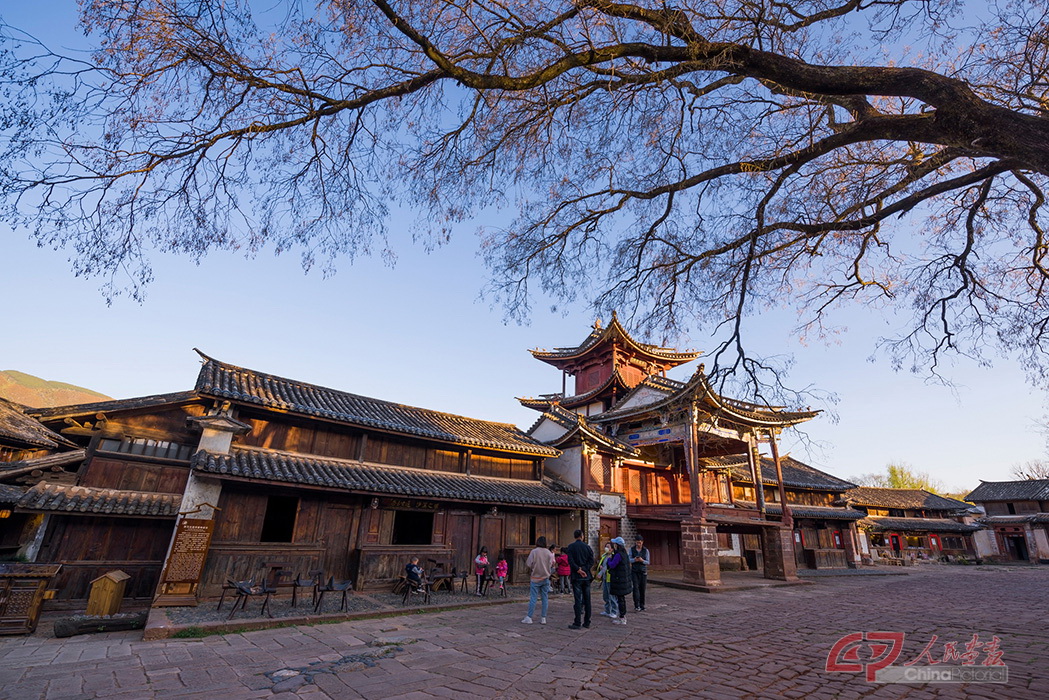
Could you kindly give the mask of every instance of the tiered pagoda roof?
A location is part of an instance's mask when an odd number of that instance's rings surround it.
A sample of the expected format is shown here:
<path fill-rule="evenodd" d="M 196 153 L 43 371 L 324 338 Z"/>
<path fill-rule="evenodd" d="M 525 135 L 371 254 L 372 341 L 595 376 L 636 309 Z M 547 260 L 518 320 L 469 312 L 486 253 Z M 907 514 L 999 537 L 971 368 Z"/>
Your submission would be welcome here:
<path fill-rule="evenodd" d="M 607 395 L 622 396 L 628 393 L 632 387 L 618 370 L 614 370 L 605 382 L 589 391 L 571 396 L 565 396 L 561 394 L 547 395 L 537 398 L 525 397 L 517 399 L 523 406 L 544 412 L 554 405 L 559 405 L 569 409 L 585 406 Z"/>
<path fill-rule="evenodd" d="M 563 428 L 565 432 L 559 437 L 544 443 L 562 449 L 575 441 L 586 442 L 597 445 L 609 451 L 625 456 L 635 456 L 639 453 L 636 448 L 614 437 L 607 435 L 591 425 L 587 417 L 569 410 L 556 404 L 552 404 L 527 432 L 530 436 L 544 421 L 550 421 Z"/>
<path fill-rule="evenodd" d="M 818 415 L 820 411 L 809 410 L 789 411 L 779 406 L 766 406 L 724 397 L 714 390 L 706 376 L 704 366 L 700 365 L 688 382 L 682 383 L 659 377 L 649 377 L 620 400 L 609 410 L 591 418 L 594 423 L 616 422 L 670 409 L 687 401 L 696 400 L 702 410 L 718 419 L 748 426 L 778 428 L 802 423 Z M 642 401 L 636 400 L 645 389 L 652 390 L 654 396 Z"/>
<path fill-rule="evenodd" d="M 592 354 L 600 348 L 617 345 L 636 360 L 636 364 L 656 367 L 660 370 L 665 370 L 693 360 L 702 354 L 697 351 L 680 352 L 673 349 L 638 342 L 625 330 L 618 320 L 617 314 L 613 311 L 611 323 L 602 329 L 600 321 L 595 322 L 593 331 L 578 346 L 557 348 L 550 351 L 537 349 L 530 351 L 535 358 L 570 372 L 580 359 Z"/>

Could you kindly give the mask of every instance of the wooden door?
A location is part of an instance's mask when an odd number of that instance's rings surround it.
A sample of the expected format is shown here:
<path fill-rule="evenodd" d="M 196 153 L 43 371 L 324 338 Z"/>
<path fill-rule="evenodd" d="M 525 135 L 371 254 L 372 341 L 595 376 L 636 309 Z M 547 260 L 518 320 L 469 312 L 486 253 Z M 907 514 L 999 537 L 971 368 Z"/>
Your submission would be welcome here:
<path fill-rule="evenodd" d="M 890 536 L 890 544 L 893 551 L 898 555 L 899 555 L 902 549 L 900 537 L 899 535 L 894 534 Z"/>
<path fill-rule="evenodd" d="M 484 516 L 482 519 L 480 536 L 479 537 L 478 548 L 484 546 L 488 548 L 489 560 L 493 565 L 499 555 L 504 549 L 505 544 L 504 533 L 504 522 L 502 517 L 494 516 Z"/>
<path fill-rule="evenodd" d="M 357 521 L 360 509 L 349 505 L 328 503 L 321 509 L 320 519 L 317 525 L 317 544 L 325 549 L 321 566 L 327 576 L 334 576 L 338 579 L 350 578 L 354 574 L 350 570 L 350 566 Z"/>
<path fill-rule="evenodd" d="M 801 530 L 794 530 L 793 534 L 794 536 L 794 553 L 796 566 L 800 568 L 807 568 L 804 548 L 803 535 Z"/>
<path fill-rule="evenodd" d="M 475 554 L 473 549 L 474 545 L 473 539 L 475 516 L 471 513 L 448 513 L 447 540 L 450 547 L 454 550 L 453 557 L 453 566 L 459 571 L 470 571 L 470 564 Z"/>

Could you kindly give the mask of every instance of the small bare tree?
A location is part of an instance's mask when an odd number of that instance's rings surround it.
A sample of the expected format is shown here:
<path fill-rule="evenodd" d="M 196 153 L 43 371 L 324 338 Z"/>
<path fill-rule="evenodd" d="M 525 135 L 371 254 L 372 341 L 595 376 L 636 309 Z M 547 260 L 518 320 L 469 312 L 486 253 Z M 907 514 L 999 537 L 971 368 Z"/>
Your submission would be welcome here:
<path fill-rule="evenodd" d="M 481 207 L 512 207 L 518 215 L 484 237 L 492 291 L 516 318 L 526 314 L 534 291 L 629 312 L 652 333 L 703 327 L 721 338 L 709 366 L 754 378 L 764 367 L 745 353 L 744 319 L 769 308 L 795 306 L 805 327 L 820 333 L 828 311 L 848 303 L 884 305 L 910 317 L 909 329 L 886 346 L 901 366 L 937 367 L 944 353 L 1017 352 L 1036 373 L 1043 373 L 1049 320 L 1045 190 L 1049 170 L 1049 5 L 1031 0 L 997 3 L 937 0 L 739 0 L 610 2 L 606 0 L 452 0 L 282 3 L 268 13 L 246 0 L 86 0 L 80 21 L 97 46 L 90 56 L 63 59 L 9 27 L 0 54 L 0 191 L 9 221 L 29 227 L 43 244 L 73 247 L 76 273 L 109 275 L 111 293 L 126 284 L 113 276 L 126 270 L 136 293 L 151 277 L 148 254 L 161 250 L 199 256 L 218 248 L 298 250 L 307 266 L 393 247 L 385 221 L 392 203 L 422 210 L 426 243 L 437 244 Z"/>
<path fill-rule="evenodd" d="M 1021 480 L 1028 480 L 1049 479 L 1049 460 L 1033 459 L 1023 463 L 1013 465 L 1011 472 L 1014 477 Z"/>

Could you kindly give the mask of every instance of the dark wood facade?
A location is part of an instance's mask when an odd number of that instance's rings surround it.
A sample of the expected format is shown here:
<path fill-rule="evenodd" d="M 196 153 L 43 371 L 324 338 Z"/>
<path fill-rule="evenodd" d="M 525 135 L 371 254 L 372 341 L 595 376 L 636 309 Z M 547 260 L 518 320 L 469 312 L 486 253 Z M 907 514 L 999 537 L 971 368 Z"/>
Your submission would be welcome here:
<path fill-rule="evenodd" d="M 58 582 L 60 602 L 75 604 L 86 596 L 88 583 L 112 568 L 131 573 L 127 596 L 146 599 L 155 595 L 179 517 L 205 518 L 213 523 L 199 582 L 184 588 L 195 596 L 217 595 L 226 579 L 256 578 L 279 568 L 295 574 L 318 570 L 337 579 L 351 579 L 357 589 L 387 586 L 399 577 L 410 555 L 466 571 L 479 546 L 507 554 L 512 581 L 526 575 L 524 559 L 539 534 L 558 541 L 579 522 L 579 511 L 597 506 L 579 495 L 552 488 L 543 481 L 543 460 L 559 453 L 510 426 L 388 403 L 234 367 L 207 358 L 194 391 L 32 412 L 40 425 L 60 433 L 81 456 L 48 482 L 27 463 L 34 475 L 13 487 L 15 516 L 37 523 L 10 537 L 36 561 L 64 564 Z M 273 396 L 274 385 L 288 395 Z"/>

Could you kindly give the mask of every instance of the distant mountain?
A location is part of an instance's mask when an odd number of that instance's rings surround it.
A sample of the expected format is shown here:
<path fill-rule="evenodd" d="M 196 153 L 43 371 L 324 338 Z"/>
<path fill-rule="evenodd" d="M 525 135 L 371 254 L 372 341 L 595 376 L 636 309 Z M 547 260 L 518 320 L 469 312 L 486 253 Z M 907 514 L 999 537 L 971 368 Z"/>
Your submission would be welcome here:
<path fill-rule="evenodd" d="M 0 397 L 28 406 L 37 408 L 87 403 L 110 400 L 109 396 L 78 386 L 62 382 L 45 380 L 32 375 L 14 370 L 0 371 Z"/>

